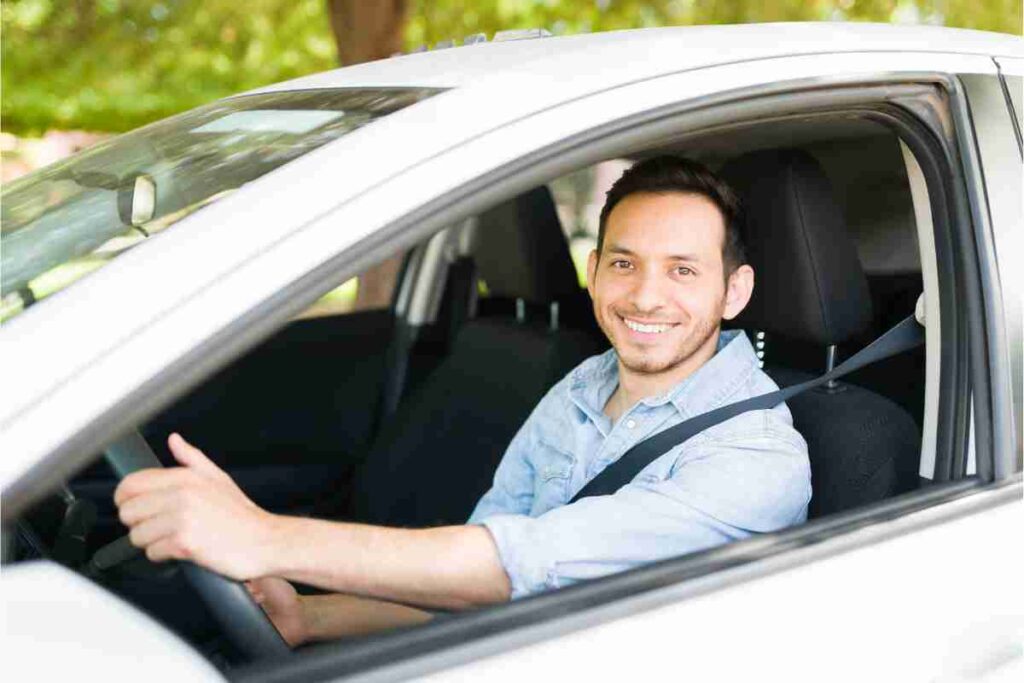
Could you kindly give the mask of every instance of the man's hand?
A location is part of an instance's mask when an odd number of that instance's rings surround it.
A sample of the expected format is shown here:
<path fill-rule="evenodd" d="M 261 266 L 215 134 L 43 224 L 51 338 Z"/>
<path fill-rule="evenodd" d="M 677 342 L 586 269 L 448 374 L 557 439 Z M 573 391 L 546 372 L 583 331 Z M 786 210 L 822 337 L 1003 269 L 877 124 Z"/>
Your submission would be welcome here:
<path fill-rule="evenodd" d="M 303 599 L 291 584 L 284 580 L 276 577 L 267 577 L 246 582 L 246 587 L 254 599 L 263 609 L 286 642 L 292 647 L 302 644 L 308 639 L 309 635 L 302 604 Z"/>
<path fill-rule="evenodd" d="M 148 558 L 153 561 L 176 559 L 189 560 L 236 580 L 257 578 L 265 575 L 274 558 L 272 543 L 274 516 L 256 506 L 221 469 L 179 435 L 173 433 L 168 440 L 169 448 L 181 467 L 165 469 L 147 469 L 128 475 L 117 488 L 114 497 L 121 521 L 130 528 L 130 539 L 133 545 L 144 549 Z"/>
<path fill-rule="evenodd" d="M 181 468 L 143 470 L 127 476 L 114 492 L 120 518 L 130 529 L 130 540 L 154 561 L 173 559 L 189 560 L 225 576 L 242 581 L 272 576 L 347 594 L 330 601 L 300 601 L 311 633 L 341 633 L 331 616 L 323 617 L 321 606 L 335 607 L 343 599 L 350 606 L 357 597 L 371 606 L 366 612 L 378 611 L 380 601 L 428 608 L 463 609 L 509 600 L 511 586 L 489 531 L 479 526 L 457 526 L 422 529 L 401 529 L 273 515 L 252 503 L 232 480 L 202 453 L 174 433 L 167 442 Z M 355 633 L 346 616 L 344 633 Z M 430 615 L 416 609 L 418 620 Z"/>

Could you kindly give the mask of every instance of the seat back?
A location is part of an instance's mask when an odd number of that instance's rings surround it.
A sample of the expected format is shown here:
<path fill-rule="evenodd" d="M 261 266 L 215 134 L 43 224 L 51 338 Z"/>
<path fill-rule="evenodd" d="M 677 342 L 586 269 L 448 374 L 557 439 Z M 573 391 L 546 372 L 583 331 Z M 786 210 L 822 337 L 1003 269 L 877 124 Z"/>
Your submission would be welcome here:
<path fill-rule="evenodd" d="M 402 402 L 355 473 L 350 501 L 342 517 L 363 522 L 404 526 L 426 526 L 463 523 L 492 482 L 494 472 L 512 437 L 547 390 L 582 360 L 604 348 L 599 335 L 565 326 L 564 313 L 571 319 L 581 305 L 589 309 L 589 299 L 579 287 L 564 236 L 548 189 L 542 186 L 481 215 L 473 255 L 475 269 L 486 282 L 496 305 L 486 317 L 464 319 L 454 334 L 449 352 Z M 558 303 L 557 324 L 552 325 L 551 303 Z M 468 263 L 458 265 L 473 271 Z"/>
<path fill-rule="evenodd" d="M 755 290 L 750 303 L 736 323 L 748 330 L 771 332 L 820 347 L 823 372 L 828 349 L 857 336 L 872 323 L 872 310 L 868 283 L 828 179 L 814 158 L 800 150 L 773 150 L 747 154 L 727 163 L 721 173 L 738 191 L 744 206 L 743 228 L 749 261 L 755 271 Z M 807 441 L 811 463 L 813 495 L 809 515 L 815 517 L 876 501 L 913 488 L 920 455 L 920 431 L 908 412 L 889 399 L 852 384 L 840 383 L 808 392 L 788 402 L 795 426 Z M 810 374 L 785 367 L 773 367 L 768 361 L 765 369 L 781 387 L 811 378 Z"/>

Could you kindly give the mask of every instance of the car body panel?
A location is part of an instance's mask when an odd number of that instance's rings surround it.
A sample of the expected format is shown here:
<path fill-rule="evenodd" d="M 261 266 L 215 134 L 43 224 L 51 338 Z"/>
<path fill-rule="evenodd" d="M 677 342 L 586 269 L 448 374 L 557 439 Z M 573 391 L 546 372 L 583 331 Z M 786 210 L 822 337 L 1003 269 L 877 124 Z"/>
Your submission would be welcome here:
<path fill-rule="evenodd" d="M 863 681 L 868 680 L 919 681 L 987 680 L 1003 669 L 1024 664 L 1020 646 L 1024 633 L 1024 592 L 1005 588 L 1018 585 L 1024 550 L 1018 541 L 1024 503 L 1018 500 L 982 511 L 765 576 L 765 568 L 748 566 L 707 577 L 710 583 L 728 579 L 722 575 L 759 573 L 757 580 L 740 583 L 604 623 L 598 618 L 579 631 L 556 638 L 548 637 L 533 644 L 422 678 L 428 681 L 521 681 L 543 670 L 546 678 L 578 677 L 586 672 L 600 672 L 601 680 L 755 680 L 766 677 L 799 680 Z M 876 525 L 823 543 L 822 548 L 854 542 L 921 517 L 938 514 L 934 509 Z M 953 508 L 977 504 L 969 498 L 950 504 Z M 980 571 L 986 576 L 984 581 L 963 582 Z M 408 674 L 428 663 L 408 663 Z"/>
<path fill-rule="evenodd" d="M 150 617 L 70 570 L 50 562 L 38 561 L 5 568 L 2 585 L 3 615 L 4 670 L 7 675 L 18 674 L 19 678 L 51 681 L 105 678 L 111 680 L 224 681 L 223 676 L 192 648 Z"/>
<path fill-rule="evenodd" d="M 1014 57 L 998 56 L 994 59 L 999 65 L 1002 71 L 1007 75 L 1024 76 L 1024 57 Z"/>

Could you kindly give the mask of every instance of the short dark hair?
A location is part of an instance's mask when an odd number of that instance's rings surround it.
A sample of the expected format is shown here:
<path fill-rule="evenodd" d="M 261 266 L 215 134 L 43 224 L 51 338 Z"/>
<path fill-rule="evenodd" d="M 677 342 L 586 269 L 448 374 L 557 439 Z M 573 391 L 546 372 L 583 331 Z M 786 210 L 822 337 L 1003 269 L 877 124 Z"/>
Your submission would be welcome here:
<path fill-rule="evenodd" d="M 724 219 L 725 233 L 723 245 L 723 261 L 726 278 L 747 260 L 741 234 L 741 203 L 733 189 L 710 169 L 698 162 L 681 157 L 665 155 L 648 159 L 637 163 L 623 173 L 607 193 L 605 203 L 600 215 L 597 251 L 601 253 L 608 218 L 615 206 L 629 195 L 643 193 L 663 194 L 676 192 L 701 195 L 712 201 L 720 211 Z"/>

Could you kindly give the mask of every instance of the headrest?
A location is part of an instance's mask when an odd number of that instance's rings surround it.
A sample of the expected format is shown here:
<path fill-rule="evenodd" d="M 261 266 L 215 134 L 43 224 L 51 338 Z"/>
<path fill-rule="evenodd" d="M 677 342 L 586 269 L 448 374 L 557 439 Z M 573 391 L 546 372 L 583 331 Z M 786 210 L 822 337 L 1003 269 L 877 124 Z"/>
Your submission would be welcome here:
<path fill-rule="evenodd" d="M 555 301 L 566 303 L 577 300 L 580 295 L 580 289 L 566 239 L 550 192 L 545 185 L 522 194 L 507 202 L 492 208 L 480 215 L 473 254 L 480 274 L 492 296 L 524 299 L 529 302 L 545 304 Z"/>
<path fill-rule="evenodd" d="M 853 242 L 847 232 L 842 212 L 823 169 L 812 156 L 800 150 L 774 150 L 746 154 L 727 163 L 719 174 L 737 190 L 743 204 L 743 231 L 749 262 L 755 271 L 755 286 L 751 301 L 736 322 L 739 326 L 778 333 L 788 337 L 825 346 L 841 343 L 863 331 L 872 321 L 872 309 L 868 285 Z"/>

